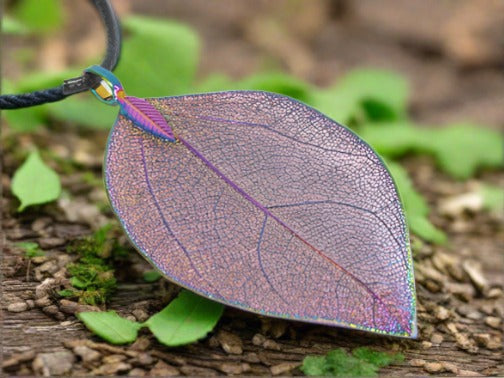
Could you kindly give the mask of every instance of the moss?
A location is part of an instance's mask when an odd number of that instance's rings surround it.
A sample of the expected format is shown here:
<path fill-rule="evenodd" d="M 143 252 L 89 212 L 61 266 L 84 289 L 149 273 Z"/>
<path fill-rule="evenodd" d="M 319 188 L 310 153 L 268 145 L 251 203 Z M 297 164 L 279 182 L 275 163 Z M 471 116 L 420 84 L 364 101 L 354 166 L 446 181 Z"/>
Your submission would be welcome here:
<path fill-rule="evenodd" d="M 115 264 L 126 258 L 128 253 L 127 249 L 119 244 L 118 239 L 120 232 L 119 228 L 114 225 L 108 225 L 103 227 L 90 236 L 72 243 L 67 248 L 68 253 L 78 254 L 78 259 L 67 267 L 70 277 L 70 288 L 60 291 L 61 296 L 69 298 L 77 298 L 80 303 L 94 305 L 105 304 L 117 287 L 117 281 L 115 275 Z"/>
<path fill-rule="evenodd" d="M 370 376 L 376 376 L 379 369 L 396 362 L 402 362 L 405 357 L 401 354 L 391 354 L 373 350 L 367 347 L 355 348 L 352 353 L 348 354 L 344 349 L 340 348 L 328 352 L 326 356 L 307 356 L 303 361 L 301 369 L 305 375 L 312 376 L 355 376 L 359 377 Z"/>

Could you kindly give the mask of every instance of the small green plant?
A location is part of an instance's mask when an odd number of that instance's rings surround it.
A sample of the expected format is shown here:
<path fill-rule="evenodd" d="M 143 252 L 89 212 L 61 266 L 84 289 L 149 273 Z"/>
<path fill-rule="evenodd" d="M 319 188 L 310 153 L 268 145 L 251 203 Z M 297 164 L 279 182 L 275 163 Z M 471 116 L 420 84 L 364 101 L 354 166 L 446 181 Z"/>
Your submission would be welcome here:
<path fill-rule="evenodd" d="M 493 185 L 485 184 L 479 190 L 483 198 L 483 207 L 487 210 L 494 212 L 502 212 L 504 208 L 504 190 L 502 187 L 498 187 Z"/>
<path fill-rule="evenodd" d="M 22 249 L 25 253 L 25 257 L 28 261 L 26 271 L 26 281 L 29 281 L 31 265 L 32 258 L 43 256 L 44 256 L 44 252 L 42 251 L 37 243 L 31 242 L 20 242 L 15 244 L 18 248 Z"/>
<path fill-rule="evenodd" d="M 90 237 L 76 241 L 67 247 L 67 251 L 78 255 L 79 256 L 76 262 L 70 264 L 67 268 L 68 272 L 71 276 L 70 281 L 71 287 L 58 292 L 60 296 L 72 298 L 77 298 L 79 302 L 92 305 L 104 304 L 115 290 L 117 286 L 115 275 L 114 262 L 125 258 L 127 254 L 127 250 L 117 242 L 117 237 L 119 233 L 119 229 L 111 225 L 108 225 L 101 228 Z"/>
<path fill-rule="evenodd" d="M 353 350 L 351 354 L 347 353 L 344 349 L 341 348 L 330 351 L 324 356 L 307 356 L 303 361 L 301 369 L 304 374 L 310 376 L 334 376 L 347 377 L 352 376 L 359 377 L 376 376 L 379 369 L 394 363 L 404 361 L 404 357 L 401 353 L 392 354 L 373 350 L 367 347 L 361 347 Z"/>
<path fill-rule="evenodd" d="M 390 158 L 398 158 L 408 153 L 427 154 L 434 157 L 439 168 L 456 179 L 467 179 L 471 177 L 481 168 L 499 168 L 503 166 L 504 158 L 504 151 L 500 133 L 474 125 L 466 124 L 455 124 L 442 127 L 428 127 L 416 125 L 410 122 L 385 123 L 375 123 L 362 125 L 359 129 L 360 135 L 367 141 L 381 154 Z"/>
<path fill-rule="evenodd" d="M 15 173 L 12 182 L 12 192 L 20 201 L 20 205 L 17 211 L 23 211 L 27 206 L 46 203 L 56 200 L 59 196 L 61 192 L 61 186 L 59 177 L 56 172 L 45 164 L 37 151 L 33 151 Z"/>
<path fill-rule="evenodd" d="M 161 278 L 162 278 L 162 275 L 156 270 L 148 270 L 150 271 L 146 271 L 143 275 L 143 279 L 145 282 L 149 282 L 149 283 L 157 281 Z"/>
<path fill-rule="evenodd" d="M 204 337 L 214 328 L 224 311 L 224 305 L 206 299 L 184 289 L 169 305 L 143 323 L 134 322 L 123 318 L 113 311 L 105 312 L 83 312 L 78 315 L 79 319 L 83 321 L 87 328 L 100 337 L 113 344 L 123 344 L 135 341 L 138 331 L 146 326 L 162 344 L 169 346 L 177 346 L 192 343 Z"/>
<path fill-rule="evenodd" d="M 31 242 L 19 242 L 15 244 L 15 245 L 21 249 L 24 250 L 26 258 L 30 259 L 34 257 L 44 256 L 44 254 L 37 243 Z"/>
<path fill-rule="evenodd" d="M 438 244 L 442 244 L 446 242 L 446 236 L 442 231 L 438 229 L 429 221 L 428 217 L 430 210 L 426 201 L 422 195 L 415 190 L 406 170 L 399 164 L 392 161 L 388 161 L 387 166 L 396 183 L 405 211 L 406 218 L 411 231 L 424 240 L 433 242 Z"/>

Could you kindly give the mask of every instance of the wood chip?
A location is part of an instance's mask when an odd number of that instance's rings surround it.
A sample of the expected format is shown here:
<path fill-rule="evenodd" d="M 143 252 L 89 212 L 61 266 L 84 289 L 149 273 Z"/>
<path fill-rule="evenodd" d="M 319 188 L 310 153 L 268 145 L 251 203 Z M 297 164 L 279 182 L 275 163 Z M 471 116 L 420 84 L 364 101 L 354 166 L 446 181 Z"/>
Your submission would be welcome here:
<path fill-rule="evenodd" d="M 502 321 L 501 318 L 493 316 L 487 316 L 484 321 L 486 325 L 496 329 L 501 329 L 501 325 Z"/>
<path fill-rule="evenodd" d="M 100 353 L 88 347 L 83 345 L 80 345 L 73 348 L 74 353 L 81 358 L 83 362 L 92 362 L 97 360 L 101 357 Z"/>
<path fill-rule="evenodd" d="M 134 377 L 138 377 L 145 376 L 147 374 L 145 370 L 138 368 L 134 368 L 127 374 L 130 376 Z"/>
<path fill-rule="evenodd" d="M 75 359 L 74 354 L 68 351 L 58 351 L 60 352 L 48 353 L 41 353 L 37 355 L 33 362 L 32 367 L 35 373 L 39 375 L 48 376 L 58 376 L 63 375 L 70 371 L 72 368 L 74 360 Z"/>
<path fill-rule="evenodd" d="M 458 372 L 458 376 L 465 376 L 472 377 L 483 376 L 483 375 L 477 372 L 468 370 L 464 370 L 460 369 Z"/>
<path fill-rule="evenodd" d="M 477 290 L 483 293 L 488 289 L 489 285 L 487 280 L 484 276 L 481 271 L 481 263 L 474 260 L 467 260 L 463 262 L 462 267 L 469 277 L 471 281 Z"/>
<path fill-rule="evenodd" d="M 133 367 L 129 364 L 124 362 L 119 362 L 117 363 L 113 363 L 101 365 L 101 366 L 91 371 L 90 375 L 102 375 L 109 376 L 116 375 L 120 373 L 123 373 L 131 369 Z"/>
<path fill-rule="evenodd" d="M 275 376 L 278 375 L 282 375 L 289 372 L 294 369 L 301 365 L 299 362 L 284 362 L 270 367 L 271 374 Z"/>
<path fill-rule="evenodd" d="M 66 241 L 66 240 L 62 238 L 52 237 L 46 237 L 44 238 L 40 238 L 38 241 L 39 246 L 43 249 L 51 249 L 65 245 Z"/>
<path fill-rule="evenodd" d="M 218 372 L 212 369 L 198 367 L 194 366 L 187 365 L 181 367 L 180 370 L 184 375 L 191 376 L 200 376 L 204 377 L 211 376 L 217 376 Z M 151 370 L 151 374 L 151 375 L 155 375 L 152 372 Z"/>
<path fill-rule="evenodd" d="M 426 371 L 430 373 L 439 373 L 445 370 L 442 364 L 438 362 L 428 362 L 423 366 Z"/>
<path fill-rule="evenodd" d="M 441 362 L 444 370 L 447 371 L 448 371 L 454 374 L 458 374 L 459 369 L 460 370 L 455 364 L 448 362 Z"/>
<path fill-rule="evenodd" d="M 137 339 L 130 347 L 131 350 L 140 351 L 144 351 L 148 349 L 151 343 L 149 339 L 150 338 L 148 338 L 144 336 L 140 336 L 142 337 L 138 337 Z"/>
<path fill-rule="evenodd" d="M 260 346 L 266 341 L 266 337 L 263 335 L 258 333 L 253 336 L 252 341 L 253 345 Z"/>
<path fill-rule="evenodd" d="M 273 340 L 269 339 L 268 339 L 266 340 L 265 340 L 263 344 L 262 344 L 265 349 L 267 349 L 279 351 L 282 349 L 280 344 Z"/>
<path fill-rule="evenodd" d="M 447 282 L 444 286 L 447 291 L 453 294 L 460 299 L 466 302 L 470 302 L 474 297 L 476 293 L 473 285 L 467 283 L 463 283 Z"/>
<path fill-rule="evenodd" d="M 24 362 L 29 361 L 35 358 L 35 352 L 31 350 L 26 352 L 15 354 L 11 357 L 7 359 L 2 362 L 2 368 L 8 370 L 8 369 L 16 366 Z"/>
<path fill-rule="evenodd" d="M 432 347 L 432 343 L 428 341 L 423 341 L 422 344 L 421 343 L 423 349 L 430 349 Z"/>
<path fill-rule="evenodd" d="M 442 334 L 438 333 L 434 333 L 431 338 L 430 340 L 433 344 L 434 345 L 439 345 L 443 342 L 444 338 Z"/>
<path fill-rule="evenodd" d="M 474 339 L 479 346 L 492 350 L 500 349 L 502 346 L 502 340 L 500 336 L 493 336 L 487 333 L 482 333 L 478 334 L 473 334 Z"/>
<path fill-rule="evenodd" d="M 423 367 L 426 363 L 426 361 L 422 359 L 413 359 L 409 361 L 410 366 L 417 367 Z"/>
<path fill-rule="evenodd" d="M 441 306 L 437 306 L 434 311 L 434 315 L 438 320 L 443 321 L 449 319 L 451 315 L 449 311 L 445 308 Z"/>
<path fill-rule="evenodd" d="M 59 309 L 63 312 L 69 314 L 73 314 L 83 312 L 97 312 L 101 311 L 99 307 L 88 305 L 80 304 L 76 302 L 65 299 L 61 299 L 59 303 Z"/>
<path fill-rule="evenodd" d="M 17 313 L 26 311 L 29 307 L 27 303 L 25 302 L 14 302 L 16 303 L 12 303 L 7 306 L 7 311 Z"/>
<path fill-rule="evenodd" d="M 239 363 L 227 362 L 218 365 L 218 369 L 223 372 L 229 375 L 239 375 L 246 372 L 250 371 L 251 369 L 250 365 L 247 363 Z"/>
<path fill-rule="evenodd" d="M 243 346 L 242 341 L 240 337 L 232 333 L 222 330 L 217 333 L 216 337 L 224 351 L 229 354 L 236 354 L 238 355 L 243 353 Z"/>
<path fill-rule="evenodd" d="M 467 334 L 463 333 L 459 333 L 455 334 L 456 343 L 459 348 L 468 352 L 472 354 L 474 354 L 478 352 L 478 348 L 475 344 L 473 340 L 471 340 Z"/>

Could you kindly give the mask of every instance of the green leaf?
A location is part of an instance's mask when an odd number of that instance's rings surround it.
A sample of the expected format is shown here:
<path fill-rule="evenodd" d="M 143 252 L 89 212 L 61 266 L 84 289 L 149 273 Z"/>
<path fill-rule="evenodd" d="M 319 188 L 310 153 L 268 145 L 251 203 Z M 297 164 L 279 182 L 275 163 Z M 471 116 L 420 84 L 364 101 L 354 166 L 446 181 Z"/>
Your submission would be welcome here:
<path fill-rule="evenodd" d="M 120 317 L 115 311 L 109 311 L 107 312 L 83 312 L 77 315 L 77 316 L 86 326 L 90 331 L 113 344 L 123 344 L 133 342 L 137 337 L 138 331 L 143 325 Z"/>
<path fill-rule="evenodd" d="M 89 283 L 86 282 L 82 280 L 78 277 L 71 277 L 70 280 L 70 284 L 74 287 L 80 289 L 84 289 L 88 287 Z"/>
<path fill-rule="evenodd" d="M 385 109 L 388 116 L 383 120 L 389 120 L 401 118 L 406 112 L 409 90 L 407 81 L 400 75 L 396 73 L 388 71 L 375 69 L 357 69 L 347 74 L 337 83 L 336 90 L 337 92 L 353 98 L 361 102 L 372 101 L 374 105 Z M 363 107 L 371 107 L 372 105 L 369 103 Z M 376 118 L 369 118 L 376 120 Z"/>
<path fill-rule="evenodd" d="M 393 363 L 403 361 L 404 358 L 402 354 L 390 354 L 378 351 L 372 350 L 366 347 L 362 347 L 354 350 L 352 354 L 348 354 L 344 349 L 340 348 L 328 352 L 326 356 L 307 356 L 303 361 L 301 369 L 305 375 L 312 376 L 340 376 L 344 377 L 353 376 L 361 377 L 368 376 L 376 376 L 377 371 L 381 368 L 389 365 Z"/>
<path fill-rule="evenodd" d="M 312 105 L 337 121 L 343 123 L 348 123 L 353 119 L 362 119 L 377 121 L 391 121 L 405 118 L 409 90 L 407 81 L 401 76 L 392 72 L 375 69 L 357 69 L 347 74 L 333 86 L 327 89 L 319 90 L 314 90 Z"/>
<path fill-rule="evenodd" d="M 63 13 L 61 4 L 59 0 L 24 0 L 19 2 L 15 10 L 15 14 L 20 22 L 27 26 L 31 31 L 38 32 L 48 32 L 60 28 L 63 23 Z"/>
<path fill-rule="evenodd" d="M 61 191 L 61 185 L 58 175 L 42 161 L 38 152 L 34 151 L 28 157 L 21 167 L 16 171 L 12 180 L 12 193 L 19 199 L 21 203 L 18 211 L 23 211 L 27 206 L 46 203 L 56 200 L 59 196 Z"/>
<path fill-rule="evenodd" d="M 57 103 L 51 104 L 49 111 L 52 116 L 58 119 L 71 122 L 74 122 L 79 125 L 92 129 L 108 129 L 112 127 L 118 115 L 119 110 L 117 107 L 107 106 L 97 102 L 95 98 L 88 95 L 88 98 L 81 98 L 80 96 L 76 96 Z"/>
<path fill-rule="evenodd" d="M 374 123 L 362 125 L 359 129 L 359 135 L 374 147 L 378 153 L 390 157 L 398 157 L 408 153 L 428 154 L 434 157 L 439 167 L 445 172 L 458 179 L 466 179 L 474 175 L 479 168 L 498 168 L 503 166 L 504 158 L 504 148 L 501 135 L 497 132 L 485 128 L 467 124 L 455 124 L 439 128 L 430 128 L 414 125 L 410 123 L 403 122 L 401 123 L 378 124 Z"/>
<path fill-rule="evenodd" d="M 120 62 L 115 73 L 122 83 L 127 93 L 134 96 L 143 97 L 166 96 L 191 92 L 191 87 L 195 77 L 199 55 L 199 38 L 192 29 L 177 22 L 138 16 L 131 16 L 122 20 L 123 26 L 130 32 L 130 36 L 125 39 Z"/>
<path fill-rule="evenodd" d="M 260 73 L 248 77 L 236 83 L 236 89 L 253 90 L 261 90 L 278 93 L 292 97 L 304 102 L 308 102 L 310 99 L 310 87 L 304 82 L 292 76 L 281 73 Z"/>
<path fill-rule="evenodd" d="M 28 33 L 28 28 L 20 22 L 17 20 L 9 16 L 4 14 L 2 17 L 1 22 L 2 32 L 6 34 L 20 35 L 24 35 Z"/>
<path fill-rule="evenodd" d="M 490 211 L 498 211 L 502 212 L 504 208 L 504 190 L 503 188 L 487 184 L 483 184 L 479 190 L 483 198 L 483 208 Z"/>
<path fill-rule="evenodd" d="M 331 89 L 325 90 L 313 90 L 311 96 L 312 99 L 310 104 L 330 118 L 342 124 L 348 125 L 359 112 L 359 102 L 353 98 L 344 94 L 335 92 L 333 93 Z"/>
<path fill-rule="evenodd" d="M 186 290 L 183 290 L 176 299 L 171 302 L 166 308 L 146 321 L 145 325 L 147 325 L 151 331 L 160 342 L 168 346 L 177 346 L 187 344 L 193 342 L 206 336 L 214 327 L 220 318 L 224 309 L 223 305 L 201 297 Z"/>
<path fill-rule="evenodd" d="M 154 282 L 162 278 L 162 275 L 156 270 L 149 270 L 144 273 L 143 276 L 144 281 L 149 282 Z"/>
<path fill-rule="evenodd" d="M 77 292 L 71 289 L 64 289 L 59 291 L 58 290 L 58 294 L 62 297 L 68 298 L 72 298 L 77 296 Z"/>
<path fill-rule="evenodd" d="M 232 90 L 236 89 L 236 85 L 227 75 L 216 73 L 209 75 L 195 87 L 195 92 L 212 92 L 221 91 Z"/>
<path fill-rule="evenodd" d="M 38 106 L 36 107 L 27 108 L 19 109 L 13 109 L 3 112 L 2 112 L 11 130 L 18 132 L 32 132 L 45 123 L 46 117 L 46 112 L 43 106 Z"/>
<path fill-rule="evenodd" d="M 42 251 L 37 243 L 31 242 L 19 242 L 15 244 L 15 245 L 25 251 L 25 257 L 30 258 L 31 258 L 44 255 L 43 251 Z"/>
<path fill-rule="evenodd" d="M 410 230 L 418 236 L 425 240 L 433 242 L 438 244 L 442 244 L 446 242 L 446 235 L 440 230 L 435 227 L 428 219 L 429 208 L 424 198 L 414 189 L 410 179 L 405 169 L 396 162 L 387 161 L 386 164 L 396 184 L 403 204 L 407 220 Z"/>
<path fill-rule="evenodd" d="M 456 178 L 461 179 L 466 179 L 474 175 L 478 168 L 502 168 L 504 163 L 504 145 L 502 141 L 502 135 L 498 132 L 474 125 L 464 124 L 456 124 L 440 129 L 432 130 L 430 141 L 426 145 L 435 156 L 439 166 L 442 170 Z"/>

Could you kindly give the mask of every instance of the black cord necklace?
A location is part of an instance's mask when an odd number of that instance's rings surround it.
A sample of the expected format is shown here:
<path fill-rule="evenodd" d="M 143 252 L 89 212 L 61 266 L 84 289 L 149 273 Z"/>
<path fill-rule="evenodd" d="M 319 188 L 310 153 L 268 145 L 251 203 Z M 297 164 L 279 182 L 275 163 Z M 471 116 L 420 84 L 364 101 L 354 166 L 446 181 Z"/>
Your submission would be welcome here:
<path fill-rule="evenodd" d="M 91 89 L 97 86 L 101 80 L 100 76 L 87 71 L 86 73 L 79 77 L 66 80 L 60 86 L 28 93 L 18 94 L 8 94 L 0 96 L 0 109 L 15 109 L 29 107 L 59 101 L 71 95 Z M 106 55 L 100 66 L 110 71 L 116 67 L 120 56 L 121 48 L 121 34 L 119 21 L 112 6 L 108 0 L 90 0 L 91 4 L 95 7 L 106 29 L 107 41 Z"/>

